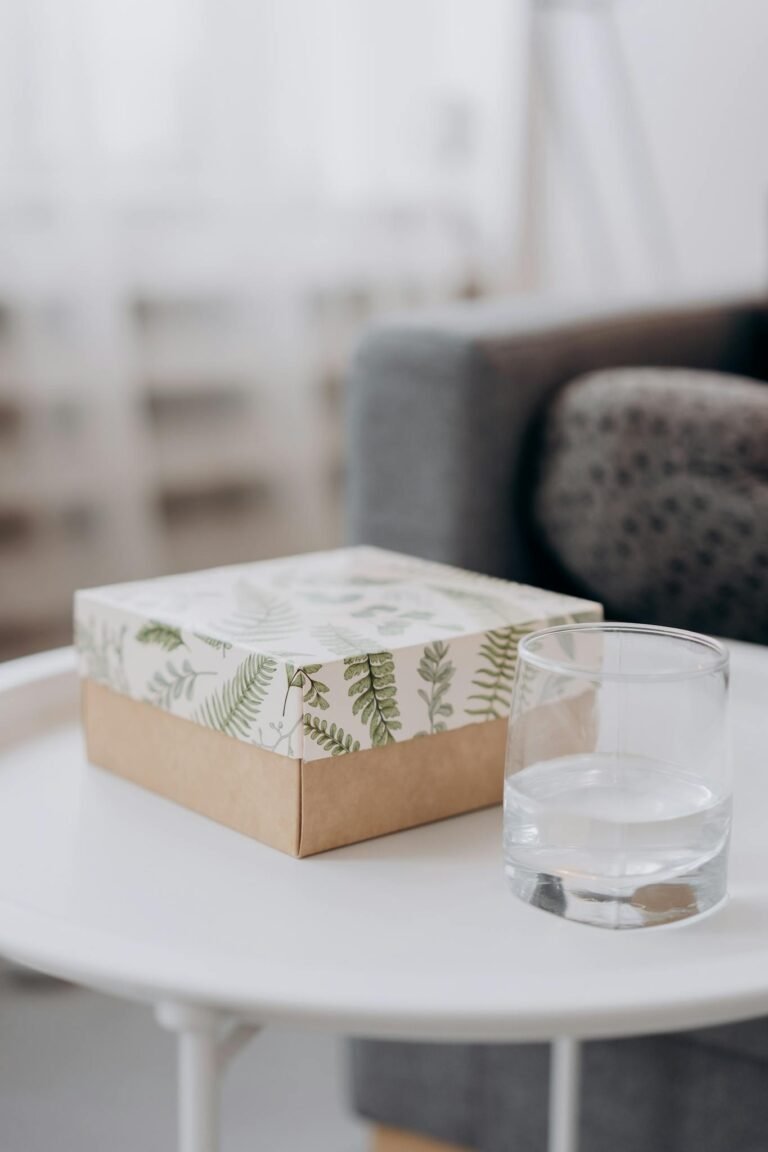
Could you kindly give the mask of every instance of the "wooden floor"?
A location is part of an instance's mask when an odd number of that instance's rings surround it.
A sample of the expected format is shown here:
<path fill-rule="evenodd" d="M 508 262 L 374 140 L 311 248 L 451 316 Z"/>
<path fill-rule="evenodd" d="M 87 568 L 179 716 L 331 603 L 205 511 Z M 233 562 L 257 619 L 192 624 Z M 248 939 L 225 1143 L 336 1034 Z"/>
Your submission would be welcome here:
<path fill-rule="evenodd" d="M 468 1150 L 453 1144 L 448 1144 L 397 1129 L 378 1127 L 374 1134 L 372 1152 L 468 1152 Z"/>

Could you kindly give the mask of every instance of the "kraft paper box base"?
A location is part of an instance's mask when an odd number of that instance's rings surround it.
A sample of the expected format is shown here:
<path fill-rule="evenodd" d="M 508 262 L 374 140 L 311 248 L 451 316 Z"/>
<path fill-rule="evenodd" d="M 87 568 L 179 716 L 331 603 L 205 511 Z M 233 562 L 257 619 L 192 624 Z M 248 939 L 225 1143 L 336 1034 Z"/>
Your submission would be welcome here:
<path fill-rule="evenodd" d="M 75 636 L 83 685 L 84 725 L 89 759 L 95 764 L 249 836 L 299 857 L 498 803 L 502 798 L 505 739 L 520 638 L 549 624 L 601 619 L 600 605 L 584 601 L 365 546 L 81 591 L 75 597 Z"/>
<path fill-rule="evenodd" d="M 87 678 L 83 683 L 83 713 L 88 755 L 91 762 L 188 808 L 284 852 L 300 857 L 500 803 L 501 799 L 507 722 L 501 719 L 399 744 L 314 761 L 288 760 L 283 756 L 236 740 L 117 693 Z"/>

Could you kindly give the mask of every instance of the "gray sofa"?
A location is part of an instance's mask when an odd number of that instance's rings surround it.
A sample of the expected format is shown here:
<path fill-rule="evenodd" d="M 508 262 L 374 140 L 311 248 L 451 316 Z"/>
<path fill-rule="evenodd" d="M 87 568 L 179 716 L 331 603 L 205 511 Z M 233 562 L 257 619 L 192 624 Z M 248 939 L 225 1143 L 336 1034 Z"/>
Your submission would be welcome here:
<path fill-rule="evenodd" d="M 505 577 L 590 594 L 605 601 L 608 616 L 686 625 L 768 643 L 768 391 L 748 382 L 768 380 L 767 306 L 760 300 L 594 308 L 532 301 L 467 305 L 386 322 L 366 335 L 350 373 L 348 409 L 349 540 L 376 544 Z M 581 1145 L 585 1152 L 760 1152 L 768 1148 L 768 1023 L 761 1021 L 692 1033 L 585 1045 Z M 352 1096 L 358 1112 L 376 1122 L 486 1152 L 540 1152 L 546 1145 L 547 1047 L 444 1046 L 357 1041 L 351 1047 Z M 617 370 L 642 365 L 669 368 L 662 376 Z M 700 377 L 690 369 L 746 376 L 746 381 Z"/>

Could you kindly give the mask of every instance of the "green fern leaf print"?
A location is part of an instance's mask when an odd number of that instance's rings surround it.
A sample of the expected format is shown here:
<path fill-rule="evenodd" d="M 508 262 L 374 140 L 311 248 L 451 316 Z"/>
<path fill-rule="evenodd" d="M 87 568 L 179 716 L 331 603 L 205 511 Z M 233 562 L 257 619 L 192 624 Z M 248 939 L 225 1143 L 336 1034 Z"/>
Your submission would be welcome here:
<path fill-rule="evenodd" d="M 214 650 L 219 651 L 223 657 L 233 647 L 230 642 L 196 632 L 194 637 Z"/>
<path fill-rule="evenodd" d="M 280 640 L 290 635 L 298 625 L 298 617 L 290 602 L 271 592 L 248 584 L 241 584 L 237 590 L 238 608 L 222 626 L 239 640 L 251 643 Z"/>
<path fill-rule="evenodd" d="M 136 635 L 136 640 L 143 644 L 150 644 L 159 646 L 166 651 L 170 652 L 186 645 L 182 637 L 180 629 L 166 625 L 157 621 L 150 621 L 140 628 Z"/>
<path fill-rule="evenodd" d="M 297 669 L 289 662 L 286 666 L 287 689 L 283 707 L 283 715 L 285 715 L 288 697 L 291 688 L 298 687 L 303 689 L 303 700 L 309 707 L 327 710 L 329 706 L 326 697 L 329 691 L 329 686 L 315 677 L 323 665 L 319 664 L 306 665 Z"/>
<path fill-rule="evenodd" d="M 305 734 L 334 756 L 360 751 L 360 743 L 349 734 L 345 734 L 344 729 L 324 719 L 309 715 L 304 716 L 304 728 Z"/>
<path fill-rule="evenodd" d="M 349 657 L 362 654 L 368 649 L 376 647 L 376 642 L 368 639 L 351 630 L 328 623 L 311 627 L 311 635 L 333 654 L 340 657 Z"/>
<path fill-rule="evenodd" d="M 86 624 L 81 618 L 75 622 L 75 642 L 78 652 L 85 658 L 88 676 L 98 682 L 106 684 L 121 694 L 129 694 L 128 680 L 125 671 L 125 642 L 127 627 L 111 628 L 103 621 L 99 629 L 96 621 L 92 619 Z"/>
<path fill-rule="evenodd" d="M 196 671 L 187 658 L 179 668 L 171 661 L 167 662 L 164 670 L 155 672 L 147 686 L 147 697 L 148 701 L 158 707 L 168 710 L 172 709 L 174 702 L 185 696 L 188 701 L 192 700 L 197 680 L 202 676 L 214 675 L 210 672 Z"/>
<path fill-rule="evenodd" d="M 368 724 L 373 746 L 381 746 L 395 741 L 394 732 L 401 729 L 399 708 L 397 703 L 393 656 L 390 652 L 378 652 L 367 655 L 346 657 L 344 679 L 351 682 L 348 688 L 348 696 L 354 699 L 353 715 L 359 715 L 363 724 Z"/>
<path fill-rule="evenodd" d="M 430 687 L 426 690 L 420 687 L 417 693 L 427 706 L 430 734 L 446 731 L 446 718 L 453 714 L 453 705 L 446 700 L 455 672 L 455 666 L 449 658 L 448 645 L 441 641 L 436 641 L 432 644 L 426 646 L 418 667 L 418 674 Z"/>
<path fill-rule="evenodd" d="M 248 739 L 252 725 L 258 717 L 260 710 L 277 667 L 276 661 L 269 657 L 252 654 L 245 659 L 231 679 L 204 701 L 196 717 L 199 722 L 226 734 L 243 739 Z"/>
<path fill-rule="evenodd" d="M 476 619 L 494 623 L 505 624 L 509 621 L 510 605 L 504 598 L 491 593 L 474 589 L 455 587 L 451 585 L 434 583 L 429 585 L 432 590 L 438 592 L 469 612 Z"/>
<path fill-rule="evenodd" d="M 517 660 L 517 650 L 520 639 L 530 631 L 530 627 L 512 626 L 487 632 L 480 648 L 481 664 L 476 670 L 472 683 L 479 691 L 473 693 L 467 698 L 473 705 L 465 709 L 467 714 L 489 720 L 506 717 L 510 712 L 512 690 Z"/>
<path fill-rule="evenodd" d="M 350 613 L 352 617 L 365 619 L 377 616 L 382 613 L 389 614 L 397 611 L 397 605 L 384 603 L 370 604 L 363 608 Z"/>

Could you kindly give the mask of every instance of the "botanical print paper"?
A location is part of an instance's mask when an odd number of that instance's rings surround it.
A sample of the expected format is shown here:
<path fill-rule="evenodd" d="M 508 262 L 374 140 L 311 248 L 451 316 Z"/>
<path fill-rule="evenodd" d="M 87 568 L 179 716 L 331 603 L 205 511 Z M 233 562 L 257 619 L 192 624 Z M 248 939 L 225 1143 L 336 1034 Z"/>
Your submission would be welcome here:
<path fill-rule="evenodd" d="M 82 674 L 135 699 L 289 757 L 307 760 L 345 754 L 508 715 L 519 638 L 550 623 L 600 619 L 601 609 L 595 604 L 368 547 L 345 549 L 77 592 L 74 629 Z"/>

